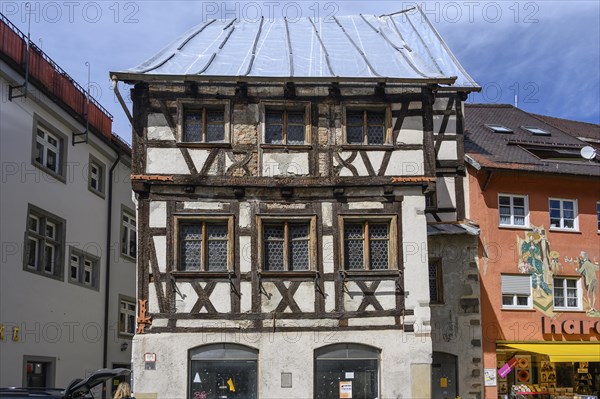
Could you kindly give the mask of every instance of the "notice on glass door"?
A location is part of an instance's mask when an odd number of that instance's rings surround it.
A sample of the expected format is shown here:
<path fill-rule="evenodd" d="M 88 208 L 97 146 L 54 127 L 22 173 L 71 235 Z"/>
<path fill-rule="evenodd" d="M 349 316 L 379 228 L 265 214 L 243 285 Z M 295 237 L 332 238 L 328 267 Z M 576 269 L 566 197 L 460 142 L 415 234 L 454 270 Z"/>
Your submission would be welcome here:
<path fill-rule="evenodd" d="M 340 389 L 339 394 L 339 398 L 342 399 L 351 399 L 352 397 L 352 381 L 340 381 L 339 384 Z"/>

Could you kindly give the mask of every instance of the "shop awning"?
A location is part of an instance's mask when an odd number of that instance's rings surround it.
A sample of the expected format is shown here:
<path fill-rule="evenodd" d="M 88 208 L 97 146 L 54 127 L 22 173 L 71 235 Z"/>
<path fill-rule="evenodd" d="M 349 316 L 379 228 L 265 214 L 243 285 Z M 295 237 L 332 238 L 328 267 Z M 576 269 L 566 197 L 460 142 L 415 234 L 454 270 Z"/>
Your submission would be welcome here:
<path fill-rule="evenodd" d="M 511 348 L 519 351 L 530 352 L 549 356 L 551 362 L 600 362 L 600 342 L 529 342 L 527 343 L 503 343 L 498 345 L 499 348 Z"/>

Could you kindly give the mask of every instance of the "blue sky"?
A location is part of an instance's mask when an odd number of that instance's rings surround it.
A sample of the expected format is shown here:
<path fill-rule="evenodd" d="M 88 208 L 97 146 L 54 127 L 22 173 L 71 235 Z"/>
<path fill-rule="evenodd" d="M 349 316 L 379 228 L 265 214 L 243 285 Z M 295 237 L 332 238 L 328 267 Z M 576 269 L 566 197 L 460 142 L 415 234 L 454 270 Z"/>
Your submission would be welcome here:
<path fill-rule="evenodd" d="M 483 88 L 482 92 L 470 95 L 470 102 L 514 103 L 517 93 L 519 106 L 526 111 L 570 119 L 600 123 L 600 1 L 456 1 L 434 2 L 398 1 L 247 1 L 243 2 L 221 1 L 35 1 L 31 0 L 31 38 L 57 63 L 83 86 L 87 83 L 86 61 L 90 62 L 93 95 L 114 115 L 113 130 L 130 142 L 131 128 L 112 92 L 108 71 L 128 69 L 141 63 L 190 28 L 210 18 L 254 18 L 258 13 L 280 17 L 344 15 L 361 13 L 378 15 L 397 11 L 419 4 L 465 68 Z M 1 0 L 0 11 L 23 31 L 27 33 L 27 10 L 24 2 Z"/>

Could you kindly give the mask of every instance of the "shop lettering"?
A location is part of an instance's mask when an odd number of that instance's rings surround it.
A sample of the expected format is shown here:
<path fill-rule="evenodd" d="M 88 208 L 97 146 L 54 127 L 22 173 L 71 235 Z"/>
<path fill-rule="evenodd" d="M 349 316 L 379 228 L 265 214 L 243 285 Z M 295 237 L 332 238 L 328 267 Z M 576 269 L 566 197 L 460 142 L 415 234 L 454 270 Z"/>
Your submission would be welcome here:
<path fill-rule="evenodd" d="M 600 320 L 593 321 L 587 320 L 575 320 L 553 321 L 547 317 L 542 317 L 542 330 L 543 334 L 565 334 L 570 335 L 575 334 L 579 334 L 583 335 L 593 333 L 600 334 Z"/>

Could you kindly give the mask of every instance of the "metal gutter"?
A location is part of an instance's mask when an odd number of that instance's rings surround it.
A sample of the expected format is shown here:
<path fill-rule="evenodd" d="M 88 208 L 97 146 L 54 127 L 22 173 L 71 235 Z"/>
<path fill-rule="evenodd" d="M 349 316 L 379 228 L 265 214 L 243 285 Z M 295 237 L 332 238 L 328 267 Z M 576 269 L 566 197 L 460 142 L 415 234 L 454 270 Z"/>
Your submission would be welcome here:
<path fill-rule="evenodd" d="M 331 84 L 332 83 L 375 83 L 400 84 L 404 83 L 413 84 L 432 84 L 451 85 L 456 81 L 457 77 L 430 78 L 407 78 L 381 77 L 342 77 L 336 76 L 314 77 L 284 77 L 262 76 L 237 76 L 233 75 L 229 76 L 217 75 L 210 76 L 206 75 L 176 75 L 150 74 L 127 72 L 110 72 L 112 79 L 122 81 L 126 83 L 149 82 L 186 82 L 191 81 L 199 83 L 233 82 L 248 83 L 286 83 L 291 82 Z M 458 91 L 453 87 L 448 89 L 452 91 Z M 474 87 L 465 90 L 475 90 L 478 88 Z"/>
<path fill-rule="evenodd" d="M 107 222 L 106 251 L 105 260 L 106 267 L 105 286 L 104 316 L 103 353 L 103 368 L 108 368 L 108 324 L 110 300 L 110 274 L 111 252 L 110 250 L 112 238 L 112 213 L 113 191 L 113 173 L 121 159 L 121 152 L 115 151 L 117 153 L 117 157 L 109 171 L 108 190 L 107 201 L 108 199 Z M 103 398 L 106 397 L 106 389 L 103 389 Z"/>

